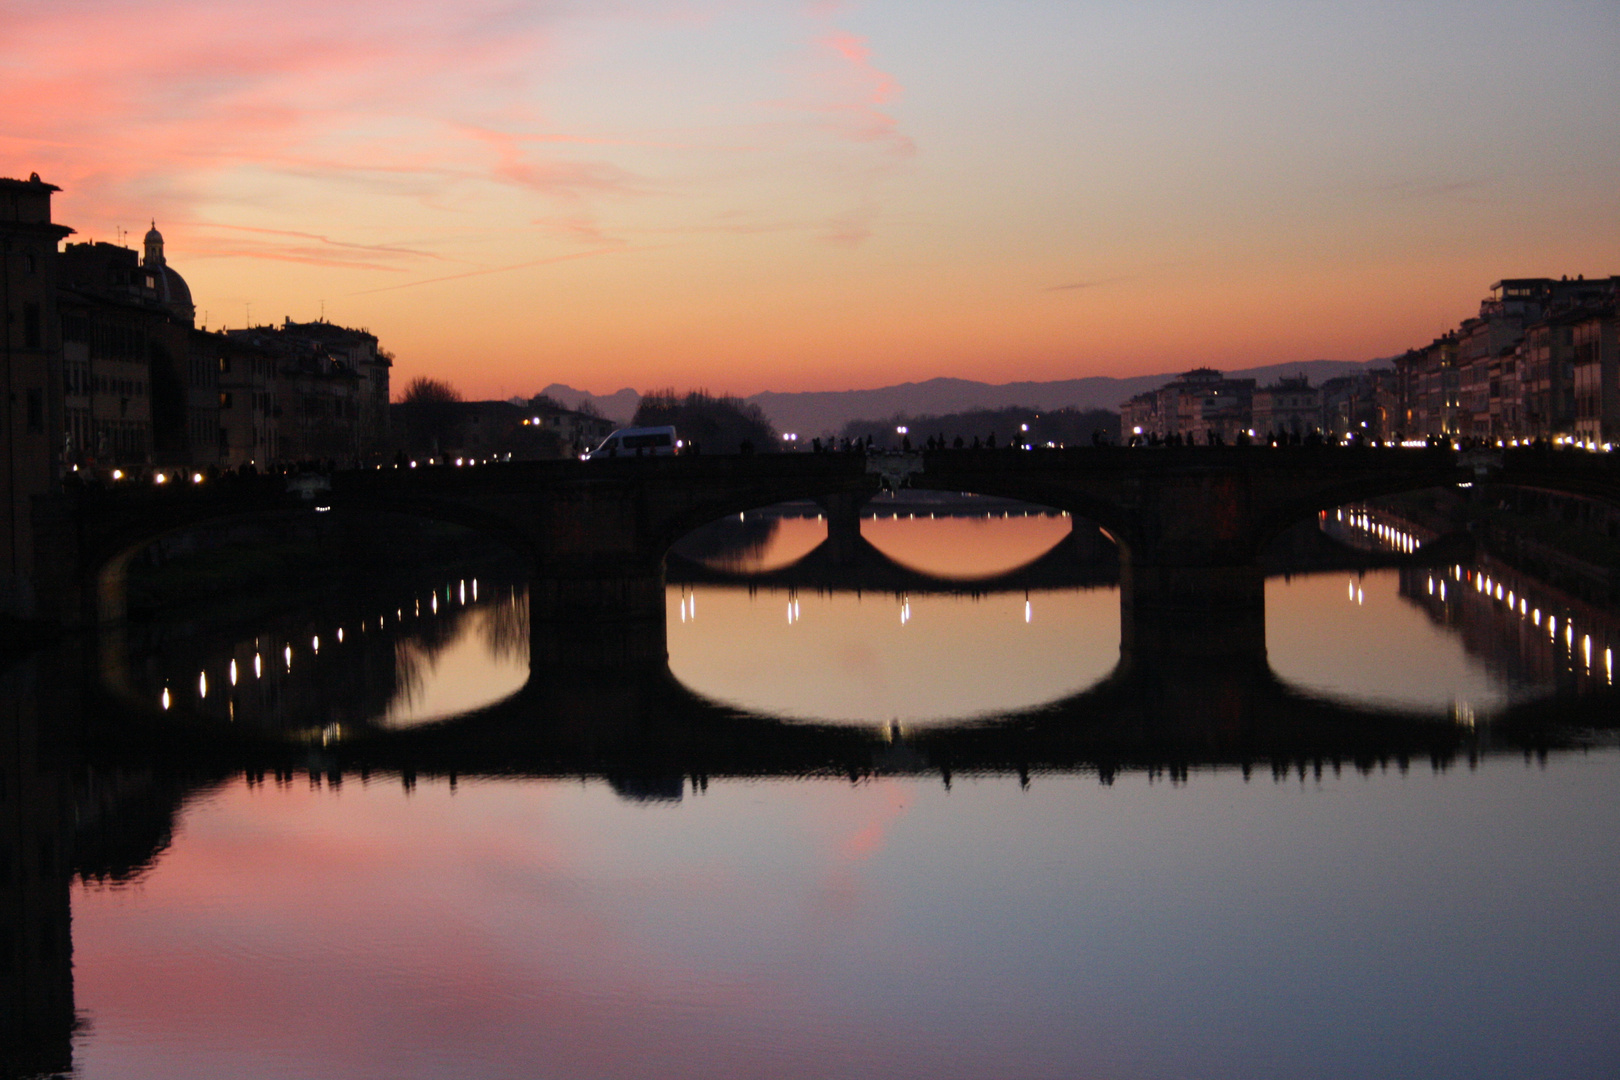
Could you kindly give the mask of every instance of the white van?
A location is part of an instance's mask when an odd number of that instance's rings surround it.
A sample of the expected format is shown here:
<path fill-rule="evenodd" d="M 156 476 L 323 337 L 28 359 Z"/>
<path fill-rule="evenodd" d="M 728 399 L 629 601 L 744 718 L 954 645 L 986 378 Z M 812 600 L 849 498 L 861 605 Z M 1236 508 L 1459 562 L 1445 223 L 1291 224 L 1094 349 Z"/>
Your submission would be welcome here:
<path fill-rule="evenodd" d="M 582 460 L 596 460 L 619 457 L 658 456 L 670 456 L 679 452 L 683 444 L 678 438 L 674 426 L 648 427 L 618 429 L 611 434 L 596 448 L 582 455 Z"/>

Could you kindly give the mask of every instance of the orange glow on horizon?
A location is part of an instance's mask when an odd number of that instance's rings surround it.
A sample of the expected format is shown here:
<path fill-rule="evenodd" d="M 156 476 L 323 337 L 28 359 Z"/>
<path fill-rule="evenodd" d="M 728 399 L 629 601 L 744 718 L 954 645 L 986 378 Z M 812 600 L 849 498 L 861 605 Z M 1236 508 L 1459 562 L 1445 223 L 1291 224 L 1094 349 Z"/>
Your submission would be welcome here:
<path fill-rule="evenodd" d="M 85 239 L 127 241 L 155 219 L 210 328 L 325 317 L 374 332 L 397 357 L 396 385 L 422 374 L 449 379 L 469 398 L 530 394 L 555 381 L 601 393 L 672 385 L 735 393 L 866 388 L 943 376 L 1002 382 L 1385 357 L 1425 343 L 1471 315 L 1493 281 L 1509 276 L 1609 275 L 1620 243 L 1609 164 L 1594 148 L 1620 146 L 1620 103 L 1591 91 L 1612 58 L 1613 27 L 1602 11 L 1566 11 L 1531 42 L 1490 21 L 1431 6 L 1370 14 L 1356 22 L 1245 3 L 1173 20 L 1150 4 L 1087 16 L 1079 9 L 974 9 L 946 25 L 912 0 L 796 5 L 635 0 L 611 10 L 398 0 L 383 18 L 377 0 L 289 0 L 276 15 L 199 0 L 94 0 L 68 5 L 27 1 L 10 13 L 0 58 L 0 106 L 14 121 L 0 141 L 0 176 L 38 174 L 61 187 L 55 216 Z M 1528 91 L 1512 73 L 1542 71 Z"/>

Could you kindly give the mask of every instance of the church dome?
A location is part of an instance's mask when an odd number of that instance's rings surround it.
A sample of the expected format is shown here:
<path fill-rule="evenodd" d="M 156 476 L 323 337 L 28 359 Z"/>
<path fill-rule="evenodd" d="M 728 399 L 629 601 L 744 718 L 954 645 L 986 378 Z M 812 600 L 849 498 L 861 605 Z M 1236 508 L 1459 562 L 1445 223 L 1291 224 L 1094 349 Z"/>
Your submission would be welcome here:
<path fill-rule="evenodd" d="M 186 321 L 194 321 L 195 309 L 189 288 L 183 277 L 171 267 L 164 265 L 156 273 L 158 294 L 160 301 Z"/>
<path fill-rule="evenodd" d="M 145 256 L 142 264 L 158 300 L 186 322 L 194 324 L 195 308 L 188 285 L 179 273 L 167 265 L 163 250 L 163 238 L 154 223 L 144 238 Z"/>

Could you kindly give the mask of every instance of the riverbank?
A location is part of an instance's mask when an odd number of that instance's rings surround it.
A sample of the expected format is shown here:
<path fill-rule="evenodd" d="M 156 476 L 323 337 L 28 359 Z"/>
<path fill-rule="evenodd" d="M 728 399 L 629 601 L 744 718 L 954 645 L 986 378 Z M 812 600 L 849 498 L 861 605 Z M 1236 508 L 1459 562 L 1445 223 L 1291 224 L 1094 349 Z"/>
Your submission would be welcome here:
<path fill-rule="evenodd" d="M 1601 608 L 1620 607 L 1620 537 L 1610 534 L 1614 513 L 1605 506 L 1564 496 L 1550 497 L 1540 492 L 1538 504 L 1528 505 L 1517 491 L 1486 489 L 1435 489 L 1377 500 L 1372 504 L 1387 523 L 1397 523 L 1426 544 L 1444 536 L 1467 536 L 1479 552 L 1566 594 L 1573 599 Z"/>

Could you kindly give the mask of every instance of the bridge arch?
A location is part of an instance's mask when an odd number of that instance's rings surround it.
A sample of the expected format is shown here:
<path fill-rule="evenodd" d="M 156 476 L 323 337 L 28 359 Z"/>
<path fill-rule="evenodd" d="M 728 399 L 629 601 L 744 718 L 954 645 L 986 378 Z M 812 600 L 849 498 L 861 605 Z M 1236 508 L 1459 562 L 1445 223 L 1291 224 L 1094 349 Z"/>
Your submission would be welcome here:
<path fill-rule="evenodd" d="M 1167 598 L 1167 611 L 1235 572 L 1256 593 L 1255 561 L 1265 541 L 1323 509 L 1405 490 L 1474 480 L 1476 466 L 1448 450 L 1183 447 L 1009 451 L 936 451 L 895 461 L 845 454 L 786 454 L 538 463 L 341 473 L 330 478 L 330 505 L 381 510 L 452 522 L 490 536 L 530 559 L 536 621 L 600 622 L 663 621 L 663 559 L 678 538 L 707 521 L 792 499 L 815 498 L 854 507 L 879 489 L 878 471 L 904 470 L 913 487 L 1001 496 L 1067 511 L 1075 519 L 1096 523 L 1119 547 L 1130 596 Z M 198 490 L 63 496 L 57 514 L 47 513 L 40 549 L 57 560 L 59 592 L 71 598 L 71 623 L 111 613 L 117 604 L 95 602 L 103 586 L 127 569 L 129 550 L 182 526 L 288 506 L 284 478 L 264 477 L 252 482 L 201 485 Z M 1618 501 L 1620 461 L 1609 455 L 1505 451 L 1485 463 L 1489 480 Z"/>
<path fill-rule="evenodd" d="M 128 614 L 128 577 L 133 561 L 154 544 L 186 532 L 241 523 L 298 521 L 320 512 L 392 514 L 462 527 L 489 538 L 521 556 L 531 556 L 529 538 L 498 516 L 451 501 L 415 498 L 331 500 L 328 491 L 309 501 L 285 492 L 284 478 L 274 477 L 220 485 L 221 491 L 72 493 L 42 513 L 44 538 L 50 542 L 43 560 L 46 579 L 53 582 L 59 620 L 67 625 L 106 625 L 124 621 Z"/>
<path fill-rule="evenodd" d="M 1259 536 L 1262 549 L 1288 529 L 1337 508 L 1430 489 L 1480 486 L 1535 491 L 1598 503 L 1620 510 L 1620 469 L 1609 462 L 1590 460 L 1593 455 L 1566 453 L 1561 463 L 1544 451 L 1527 451 L 1514 456 L 1480 455 L 1473 464 L 1465 457 L 1448 464 L 1434 461 L 1422 469 L 1394 472 L 1386 476 L 1359 476 L 1331 479 L 1304 497 L 1275 506 L 1259 520 Z"/>
<path fill-rule="evenodd" d="M 659 560 L 682 538 L 710 523 L 740 514 L 761 510 L 784 503 L 811 500 L 821 503 L 830 516 L 841 508 L 856 511 L 879 490 L 877 480 L 860 474 L 853 483 L 849 477 L 805 477 L 798 482 L 780 485 L 747 485 L 719 490 L 709 497 L 695 499 L 665 515 L 655 528 L 654 545 Z M 834 502 L 834 508 L 828 508 L 823 501 Z"/>

